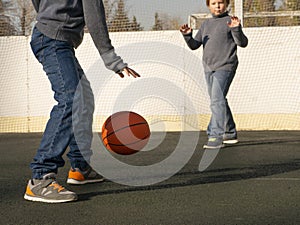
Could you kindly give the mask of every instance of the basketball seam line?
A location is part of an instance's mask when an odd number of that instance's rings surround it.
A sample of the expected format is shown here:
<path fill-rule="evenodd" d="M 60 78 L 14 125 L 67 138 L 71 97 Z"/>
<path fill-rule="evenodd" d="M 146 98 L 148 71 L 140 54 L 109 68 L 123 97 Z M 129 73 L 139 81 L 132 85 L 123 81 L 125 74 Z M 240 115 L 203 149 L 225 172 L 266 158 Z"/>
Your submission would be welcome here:
<path fill-rule="evenodd" d="M 131 124 L 128 126 L 123 127 L 113 131 L 113 132 L 110 133 L 106 135 L 106 136 L 103 140 L 107 139 L 109 136 L 120 131 L 129 127 L 140 125 L 146 124 L 147 125 L 149 124 L 145 123 L 137 123 L 135 124 Z"/>

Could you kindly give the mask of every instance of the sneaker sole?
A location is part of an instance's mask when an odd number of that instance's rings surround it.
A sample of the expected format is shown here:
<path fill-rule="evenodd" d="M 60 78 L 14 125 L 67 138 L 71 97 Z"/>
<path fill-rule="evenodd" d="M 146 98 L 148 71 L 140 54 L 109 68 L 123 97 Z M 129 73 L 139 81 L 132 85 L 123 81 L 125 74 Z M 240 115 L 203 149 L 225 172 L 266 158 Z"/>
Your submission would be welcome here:
<path fill-rule="evenodd" d="M 239 142 L 238 140 L 224 140 L 223 143 L 226 144 L 235 144 Z"/>
<path fill-rule="evenodd" d="M 76 201 L 77 199 L 77 197 L 73 199 L 71 199 L 65 200 L 67 199 L 62 200 L 46 199 L 41 197 L 31 196 L 25 194 L 24 197 L 25 200 L 37 202 L 52 203 L 60 203 L 69 202 Z"/>
<path fill-rule="evenodd" d="M 218 146 L 214 146 L 204 145 L 203 148 L 206 149 L 219 149 L 225 147 L 225 145 L 223 144 Z"/>
<path fill-rule="evenodd" d="M 71 178 L 67 179 L 67 182 L 68 184 L 79 185 L 94 183 L 103 182 L 104 180 L 104 178 L 92 180 L 88 180 L 80 181 L 73 179 L 69 179 Z"/>

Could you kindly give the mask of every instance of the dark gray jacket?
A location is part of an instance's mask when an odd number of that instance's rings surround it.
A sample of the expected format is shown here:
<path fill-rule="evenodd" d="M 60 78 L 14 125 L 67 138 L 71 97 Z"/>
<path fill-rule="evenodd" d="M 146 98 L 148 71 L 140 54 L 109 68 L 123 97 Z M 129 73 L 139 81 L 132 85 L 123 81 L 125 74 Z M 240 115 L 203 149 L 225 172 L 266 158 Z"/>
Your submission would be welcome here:
<path fill-rule="evenodd" d="M 37 23 L 36 25 L 37 29 L 45 35 L 53 39 L 64 41 L 66 41 L 75 48 L 77 48 L 81 44 L 84 33 L 84 26 L 87 25 L 88 29 L 95 44 L 103 60 L 106 67 L 111 70 L 117 72 L 127 66 L 120 57 L 116 55 L 114 48 L 109 37 L 105 16 L 104 6 L 102 0 L 32 0 L 34 6 L 37 13 Z"/>
<path fill-rule="evenodd" d="M 248 39 L 244 34 L 241 26 L 237 27 L 231 28 L 226 24 L 231 21 L 230 17 L 226 12 L 222 15 L 218 16 L 213 16 L 213 18 L 208 19 L 203 22 L 198 32 L 194 39 L 192 36 L 192 32 L 188 34 L 184 35 L 185 40 L 189 47 L 193 50 L 197 49 L 203 44 L 203 63 L 205 71 L 209 72 L 212 71 L 224 70 L 231 71 L 237 68 L 238 63 L 237 50 L 237 46 L 246 47 L 248 43 Z"/>

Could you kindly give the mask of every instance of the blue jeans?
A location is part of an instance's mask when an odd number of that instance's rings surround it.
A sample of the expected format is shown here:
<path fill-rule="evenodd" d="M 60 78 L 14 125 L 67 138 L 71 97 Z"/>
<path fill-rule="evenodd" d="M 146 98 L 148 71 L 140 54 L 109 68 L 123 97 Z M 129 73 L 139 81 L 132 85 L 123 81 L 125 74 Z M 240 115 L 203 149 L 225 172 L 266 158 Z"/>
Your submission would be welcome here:
<path fill-rule="evenodd" d="M 206 72 L 205 75 L 208 89 L 208 93 L 210 97 L 210 106 L 212 114 L 211 117 L 210 122 L 207 129 L 207 133 L 209 138 L 215 137 L 216 138 L 223 138 L 224 136 L 229 137 L 236 137 L 237 135 L 236 126 L 226 97 L 230 86 L 235 75 L 236 70 L 231 71 L 220 71 Z"/>
<path fill-rule="evenodd" d="M 94 100 L 92 91 L 89 83 L 85 76 L 81 67 L 75 56 L 74 48 L 66 42 L 52 39 L 44 35 L 35 28 L 32 35 L 31 46 L 32 50 L 38 61 L 42 64 L 43 68 L 47 75 L 54 93 L 54 98 L 58 103 L 53 107 L 48 121 L 39 147 L 33 161 L 30 165 L 34 179 L 41 179 L 43 175 L 52 172 L 57 173 L 58 168 L 64 166 L 65 162 L 62 156 L 69 146 L 69 151 L 67 155 L 73 168 L 84 169 L 88 167 L 88 159 L 92 153 L 91 151 L 92 129 L 92 123 L 94 107 Z M 78 138 L 74 136 L 74 132 L 75 120 L 77 124 L 76 127 L 80 127 Z M 77 92 L 81 88 L 85 88 L 84 92 Z M 78 103 L 74 107 L 74 102 L 77 98 Z M 82 121 L 78 121 L 78 118 L 86 118 Z"/>

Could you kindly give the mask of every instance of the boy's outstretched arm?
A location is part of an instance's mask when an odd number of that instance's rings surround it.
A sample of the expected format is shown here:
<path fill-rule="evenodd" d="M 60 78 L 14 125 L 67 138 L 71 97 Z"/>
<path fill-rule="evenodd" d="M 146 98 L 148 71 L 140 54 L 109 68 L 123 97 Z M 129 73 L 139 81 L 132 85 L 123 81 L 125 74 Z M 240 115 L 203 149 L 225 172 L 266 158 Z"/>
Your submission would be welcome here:
<path fill-rule="evenodd" d="M 185 24 L 180 27 L 180 32 L 182 33 L 185 40 L 190 49 L 194 50 L 199 48 L 202 44 L 200 30 L 199 31 L 196 36 L 196 38 L 199 38 L 199 41 L 198 39 L 194 39 L 192 35 L 193 31 L 187 24 Z"/>
<path fill-rule="evenodd" d="M 106 22 L 106 19 L 104 5 L 102 0 L 82 0 L 84 15 L 85 21 L 94 43 L 99 52 L 102 59 L 106 67 L 111 70 L 118 74 L 120 77 L 124 77 L 124 74 L 130 76 L 137 77 L 141 76 L 133 70 L 129 68 L 127 64 L 123 62 L 122 58 L 116 54 L 113 46 L 110 39 Z"/>
<path fill-rule="evenodd" d="M 237 16 L 232 16 L 231 19 L 230 23 L 228 23 L 228 25 L 231 29 L 234 40 L 237 45 L 241 47 L 246 47 L 248 44 L 248 39 L 245 35 L 242 30 L 242 25 L 241 27 L 240 21 Z"/>

